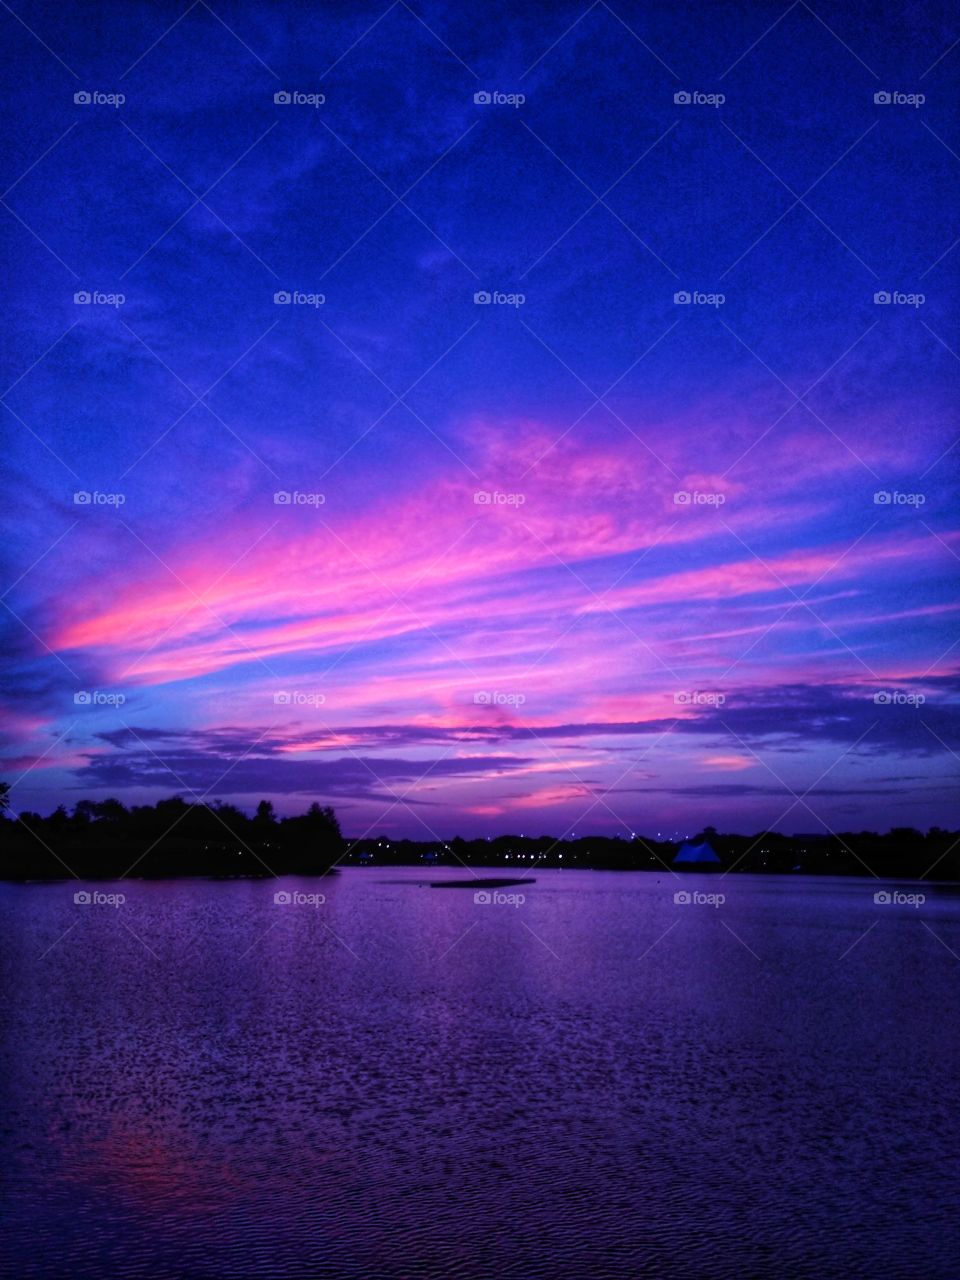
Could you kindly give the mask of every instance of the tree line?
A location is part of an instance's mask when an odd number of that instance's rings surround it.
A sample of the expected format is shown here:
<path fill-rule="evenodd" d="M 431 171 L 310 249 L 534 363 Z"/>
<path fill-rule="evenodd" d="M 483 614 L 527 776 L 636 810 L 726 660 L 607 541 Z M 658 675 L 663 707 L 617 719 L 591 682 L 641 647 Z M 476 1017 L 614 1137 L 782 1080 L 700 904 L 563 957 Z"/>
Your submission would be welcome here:
<path fill-rule="evenodd" d="M 79 801 L 70 812 L 63 804 L 46 817 L 33 812 L 9 813 L 9 785 L 0 782 L 0 879 L 39 880 L 79 877 L 266 876 L 284 874 L 324 874 L 338 861 L 348 866 L 429 865 L 520 868 L 524 873 L 540 867 L 662 871 L 671 868 L 681 842 L 641 836 L 535 837 L 504 835 L 489 839 L 397 840 L 385 835 L 345 842 L 334 809 L 313 802 L 304 814 L 278 819 L 271 801 L 261 800 L 252 816 L 225 802 L 193 803 L 177 795 L 150 805 L 126 806 L 117 799 Z M 749 835 L 721 833 L 710 825 L 690 838 L 690 844 L 709 844 L 719 859 L 716 870 L 761 873 L 876 876 L 960 881 L 960 834 L 934 827 L 925 833 L 905 826 L 883 833 L 869 831 L 791 835 L 767 831 Z"/>
<path fill-rule="evenodd" d="M 926 832 L 902 826 L 885 833 L 866 831 L 788 835 L 770 830 L 752 834 L 722 833 L 710 825 L 689 838 L 691 845 L 709 844 L 719 859 L 713 870 L 757 873 L 834 875 L 960 881 L 960 833 L 933 827 Z M 672 866 L 683 841 L 658 839 L 640 835 L 571 837 L 503 835 L 488 839 L 398 840 L 382 835 L 349 842 L 343 864 L 363 866 L 396 865 L 507 867 L 529 872 L 536 867 L 568 868 L 573 867 L 625 871 L 706 870 L 701 865 Z"/>
<path fill-rule="evenodd" d="M 0 879 L 59 879 L 74 875 L 85 878 L 200 876 L 266 876 L 282 874 L 324 874 L 344 852 L 344 842 L 334 809 L 314 803 L 301 815 L 279 819 L 270 801 L 261 801 L 252 817 L 233 805 L 217 802 L 192 803 L 179 796 L 129 808 L 116 799 L 78 801 L 70 813 L 63 804 L 47 817 L 29 811 L 9 815 L 9 785 L 0 782 Z"/>

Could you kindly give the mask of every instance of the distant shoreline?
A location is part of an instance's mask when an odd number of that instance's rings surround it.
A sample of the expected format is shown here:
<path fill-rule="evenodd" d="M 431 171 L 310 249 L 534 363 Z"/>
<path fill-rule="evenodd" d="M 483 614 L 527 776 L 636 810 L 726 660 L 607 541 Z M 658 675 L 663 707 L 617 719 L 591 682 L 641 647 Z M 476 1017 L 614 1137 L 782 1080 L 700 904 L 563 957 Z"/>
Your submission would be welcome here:
<path fill-rule="evenodd" d="M 710 825 L 682 838 L 653 838 L 626 828 L 627 835 L 503 835 L 481 838 L 396 839 L 386 834 L 345 838 L 334 810 L 314 800 L 304 814 L 279 818 L 269 800 L 261 800 L 252 815 L 228 803 L 189 802 L 181 795 L 129 808 L 116 799 L 78 801 L 69 813 L 63 804 L 46 817 L 31 812 L 9 813 L 9 785 L 0 782 L 0 880 L 16 882 L 54 882 L 66 879 L 255 879 L 286 875 L 320 876 L 337 867 L 419 867 L 429 873 L 443 867 L 487 867 L 511 878 L 549 868 L 630 871 L 775 874 L 922 880 L 935 871 L 940 882 L 960 881 L 960 833 L 932 826 L 926 833 L 905 825 L 885 832 L 818 831 L 788 835 L 766 829 L 750 834 L 720 831 Z"/>

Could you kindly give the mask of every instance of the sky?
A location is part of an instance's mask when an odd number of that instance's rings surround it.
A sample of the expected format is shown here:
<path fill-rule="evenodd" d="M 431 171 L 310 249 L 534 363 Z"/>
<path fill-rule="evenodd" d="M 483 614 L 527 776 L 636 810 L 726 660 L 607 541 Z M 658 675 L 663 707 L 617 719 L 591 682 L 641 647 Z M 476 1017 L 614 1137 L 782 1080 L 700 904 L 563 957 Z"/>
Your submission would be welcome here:
<path fill-rule="evenodd" d="M 960 656 L 957 504 L 958 35 L 947 4 L 668 3 L 491 4 L 99 3 L 78 8 L 19 0 L 0 9 L 8 119 L 0 229 L 7 276 L 3 384 L 3 760 L 15 813 L 112 795 L 131 805 L 173 794 L 299 813 L 313 800 L 333 804 L 348 835 L 687 834 L 697 830 L 813 832 L 956 824 Z"/>

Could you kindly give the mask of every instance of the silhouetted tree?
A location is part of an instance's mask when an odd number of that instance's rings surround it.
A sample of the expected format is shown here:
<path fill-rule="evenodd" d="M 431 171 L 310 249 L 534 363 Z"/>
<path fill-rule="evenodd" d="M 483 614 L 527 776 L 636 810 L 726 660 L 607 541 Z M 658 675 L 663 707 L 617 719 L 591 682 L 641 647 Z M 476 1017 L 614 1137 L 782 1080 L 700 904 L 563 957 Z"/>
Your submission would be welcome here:
<path fill-rule="evenodd" d="M 47 819 L 29 812 L 21 814 L 18 822 L 3 821 L 0 807 L 3 847 L 0 853 L 0 877 L 19 879 L 53 879 L 71 872 L 84 877 L 120 877 L 132 870 L 138 876 L 316 874 L 323 874 L 342 856 L 343 840 L 333 809 L 314 803 L 306 814 L 278 822 L 270 801 L 262 801 L 252 819 L 235 805 L 218 802 L 209 805 L 177 796 L 127 810 L 118 800 L 78 801 L 71 816 L 61 804 Z M 9 788 L 0 783 L 0 795 L 6 798 Z"/>
<path fill-rule="evenodd" d="M 276 821 L 276 816 L 273 804 L 267 800 L 261 800 L 257 806 L 255 813 L 254 820 L 258 825 L 265 826 L 273 825 Z"/>

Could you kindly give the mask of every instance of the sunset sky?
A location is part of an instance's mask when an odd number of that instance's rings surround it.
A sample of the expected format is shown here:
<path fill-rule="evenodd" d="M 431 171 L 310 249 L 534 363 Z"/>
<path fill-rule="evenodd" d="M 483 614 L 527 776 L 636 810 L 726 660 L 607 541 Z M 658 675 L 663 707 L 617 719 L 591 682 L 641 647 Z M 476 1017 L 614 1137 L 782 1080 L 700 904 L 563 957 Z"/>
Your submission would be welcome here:
<path fill-rule="evenodd" d="M 24 0 L 0 14 L 7 59 L 30 89 L 10 95 L 0 228 L 8 268 L 4 354 L 3 765 L 17 811 L 114 795 L 129 805 L 176 793 L 298 812 L 314 799 L 335 805 L 346 834 L 689 833 L 709 822 L 724 830 L 811 831 L 956 824 L 960 650 L 956 318 L 960 152 L 950 7 L 881 5 L 885 23 L 862 20 L 854 6 L 797 3 L 490 6 L 483 25 L 457 4 L 303 7 L 298 21 L 260 4 L 117 4 L 92 13 Z"/>

